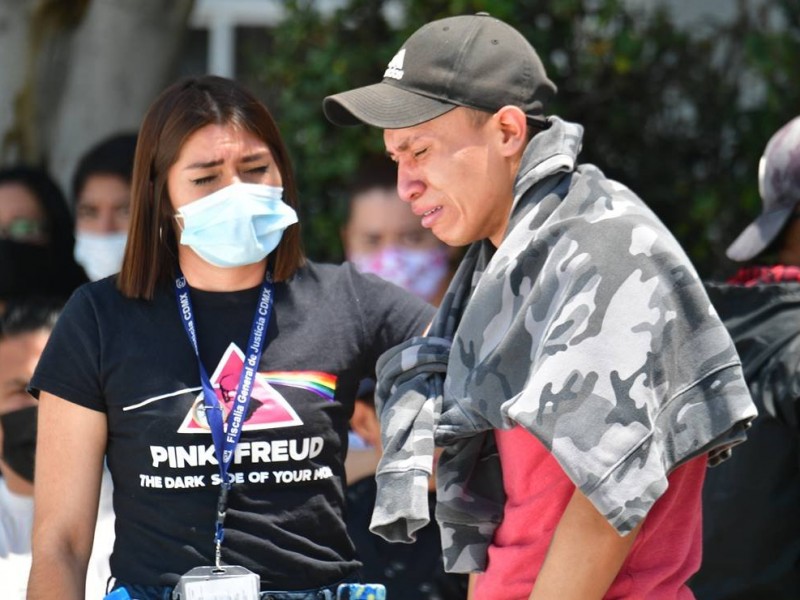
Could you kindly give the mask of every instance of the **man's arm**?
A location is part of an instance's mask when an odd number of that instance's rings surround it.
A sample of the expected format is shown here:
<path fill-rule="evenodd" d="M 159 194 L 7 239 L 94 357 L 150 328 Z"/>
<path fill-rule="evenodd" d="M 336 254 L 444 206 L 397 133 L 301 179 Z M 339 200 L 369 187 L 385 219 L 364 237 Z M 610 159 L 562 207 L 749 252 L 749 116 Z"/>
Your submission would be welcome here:
<path fill-rule="evenodd" d="M 530 600 L 590 600 L 602 598 L 616 577 L 637 536 L 641 523 L 629 534 L 622 538 L 582 493 L 576 489 L 554 533 L 545 560 L 536 580 Z"/>
<path fill-rule="evenodd" d="M 83 600 L 87 566 L 92 548 L 107 435 L 106 415 L 42 392 L 39 407 L 34 498 L 33 556 L 27 596 L 28 600 Z"/>
<path fill-rule="evenodd" d="M 474 587 L 476 583 L 477 573 L 470 573 L 468 577 L 468 589 L 467 600 L 475 600 L 474 595 Z"/>

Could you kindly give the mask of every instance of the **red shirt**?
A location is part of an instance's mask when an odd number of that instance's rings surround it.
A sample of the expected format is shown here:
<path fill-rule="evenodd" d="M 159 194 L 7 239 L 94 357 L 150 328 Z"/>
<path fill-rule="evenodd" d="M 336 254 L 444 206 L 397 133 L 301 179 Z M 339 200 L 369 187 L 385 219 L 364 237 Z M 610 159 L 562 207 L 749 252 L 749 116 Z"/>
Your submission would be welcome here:
<path fill-rule="evenodd" d="M 475 589 L 475 600 L 528 600 L 554 531 L 573 493 L 575 487 L 553 457 L 535 437 L 520 426 L 508 431 L 495 430 L 503 472 L 505 490 L 507 497 L 503 521 L 496 531 L 488 552 L 488 564 L 486 572 L 478 576 Z M 701 493 L 707 459 L 705 454 L 681 466 L 668 476 L 669 488 L 652 507 L 622 568 L 605 596 L 606 599 L 648 599 L 685 600 L 695 598 L 685 583 L 699 568 L 701 559 L 702 531 Z"/>

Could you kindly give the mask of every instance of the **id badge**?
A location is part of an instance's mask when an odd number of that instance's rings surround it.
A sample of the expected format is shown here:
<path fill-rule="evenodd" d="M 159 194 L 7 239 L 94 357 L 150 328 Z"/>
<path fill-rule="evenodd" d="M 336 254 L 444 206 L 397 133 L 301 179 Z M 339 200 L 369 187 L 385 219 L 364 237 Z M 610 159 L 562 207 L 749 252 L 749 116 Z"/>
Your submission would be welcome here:
<path fill-rule="evenodd" d="M 217 567 L 210 566 L 193 568 L 181 577 L 173 593 L 173 600 L 259 600 L 260 580 L 258 575 L 241 566 L 226 566 Z"/>

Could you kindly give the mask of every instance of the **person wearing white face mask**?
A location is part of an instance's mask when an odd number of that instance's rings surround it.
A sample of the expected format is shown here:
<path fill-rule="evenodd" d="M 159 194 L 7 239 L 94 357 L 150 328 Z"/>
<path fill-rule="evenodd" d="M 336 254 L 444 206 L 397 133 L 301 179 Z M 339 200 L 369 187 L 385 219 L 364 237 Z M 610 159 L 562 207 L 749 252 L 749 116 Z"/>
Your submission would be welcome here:
<path fill-rule="evenodd" d="M 137 137 L 135 133 L 118 133 L 102 140 L 88 150 L 79 161 L 72 179 L 72 193 L 75 215 L 75 259 L 83 268 L 89 278 L 94 281 L 116 273 L 120 270 L 127 239 L 132 172 Z"/>
<path fill-rule="evenodd" d="M 359 271 L 377 275 L 417 295 L 434 305 L 438 305 L 446 289 L 458 260 L 459 251 L 442 242 L 420 224 L 418 220 L 407 208 L 396 193 L 396 167 L 386 158 L 367 160 L 355 177 L 348 192 L 349 204 L 348 216 L 341 234 L 346 259 L 352 262 Z"/>
<path fill-rule="evenodd" d="M 264 105 L 238 83 L 218 77 L 185 78 L 166 89 L 152 104 L 141 125 L 132 184 L 130 234 L 120 275 L 82 286 L 67 304 L 31 380 L 31 391 L 40 397 L 33 552 L 29 599 L 81 599 L 98 483 L 105 456 L 113 476 L 117 535 L 111 562 L 113 593 L 143 600 L 162 600 L 176 591 L 184 597 L 217 596 L 221 585 L 229 598 L 292 600 L 333 600 L 340 584 L 357 581 L 360 564 L 344 525 L 344 457 L 347 447 L 347 426 L 359 380 L 372 373 L 378 356 L 392 345 L 422 332 L 432 315 L 431 307 L 410 293 L 376 278 L 362 276 L 350 265 L 319 265 L 303 257 L 297 220 L 298 199 L 291 166 L 276 123 Z"/>
<path fill-rule="evenodd" d="M 237 182 L 223 188 L 203 198 L 202 202 L 196 201 L 178 208 L 176 217 L 181 225 L 181 244 L 189 246 L 204 260 L 214 266 L 226 268 L 239 266 L 257 262 L 277 247 L 284 230 L 297 222 L 296 211 L 282 201 L 283 188 L 269 185 Z"/>

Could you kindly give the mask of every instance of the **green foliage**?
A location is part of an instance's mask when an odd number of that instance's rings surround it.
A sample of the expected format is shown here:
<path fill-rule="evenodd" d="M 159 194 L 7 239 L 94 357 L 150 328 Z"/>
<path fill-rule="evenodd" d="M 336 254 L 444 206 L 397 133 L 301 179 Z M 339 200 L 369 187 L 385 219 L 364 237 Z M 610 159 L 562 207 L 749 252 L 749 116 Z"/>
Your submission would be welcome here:
<path fill-rule="evenodd" d="M 333 14 L 322 17 L 311 0 L 287 0 L 287 21 L 270 32 L 268 46 L 250 54 L 250 63 L 283 130 L 294 158 L 301 193 L 304 240 L 309 255 L 319 260 L 341 259 L 338 231 L 346 210 L 344 188 L 360 162 L 368 155 L 383 152 L 381 132 L 367 127 L 339 128 L 327 123 L 320 106 L 325 95 L 380 81 L 385 66 L 411 32 L 427 21 L 451 15 L 486 11 L 516 26 L 537 49 L 560 91 L 549 112 L 583 124 L 586 130 L 582 161 L 593 162 L 640 194 L 676 235 L 705 276 L 719 276 L 731 268 L 724 258 L 724 249 L 760 208 L 756 176 L 758 159 L 772 132 L 800 112 L 800 80 L 795 72 L 800 49 L 800 0 L 772 0 L 756 11 L 741 2 L 737 18 L 724 24 L 709 22 L 688 31 L 676 28 L 663 11 L 636 12 L 625 0 L 350 0 Z M 403 23 L 393 28 L 383 14 L 385 5 L 402 6 Z M 776 17 L 784 26 L 767 26 Z"/>

